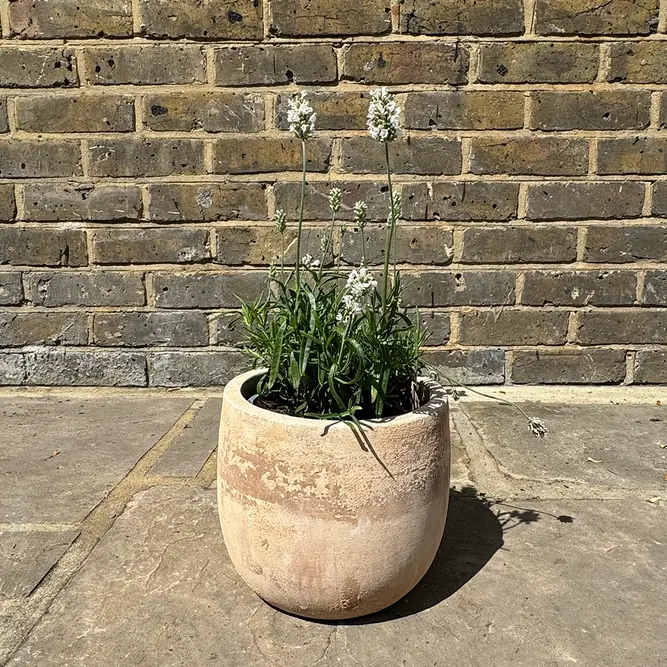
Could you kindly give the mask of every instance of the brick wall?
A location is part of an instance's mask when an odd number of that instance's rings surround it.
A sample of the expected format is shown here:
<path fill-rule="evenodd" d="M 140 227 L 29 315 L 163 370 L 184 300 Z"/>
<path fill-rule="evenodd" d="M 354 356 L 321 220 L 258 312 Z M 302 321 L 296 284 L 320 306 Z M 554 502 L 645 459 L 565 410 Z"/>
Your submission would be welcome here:
<path fill-rule="evenodd" d="M 357 198 L 367 197 L 372 220 L 380 222 L 386 214 L 381 152 L 364 134 L 369 87 L 389 85 L 404 107 L 405 138 L 391 147 L 404 202 L 398 237 L 398 258 L 406 277 L 408 300 L 422 308 L 433 332 L 429 361 L 472 383 L 659 383 L 667 380 L 667 0 L 483 0 L 152 0 L 0 0 L 0 384 L 172 386 L 221 384 L 243 365 L 229 326 L 238 296 L 256 295 L 281 244 L 268 220 L 277 206 L 296 217 L 299 149 L 286 131 L 285 102 L 297 86 L 309 88 L 320 131 L 311 143 L 306 245 L 316 248 L 327 217 L 326 194 L 332 182 L 343 188 L 346 213 Z M 344 260 L 359 260 L 359 235 L 350 226 L 336 242 Z M 380 261 L 381 224 L 368 229 L 374 262 Z"/>

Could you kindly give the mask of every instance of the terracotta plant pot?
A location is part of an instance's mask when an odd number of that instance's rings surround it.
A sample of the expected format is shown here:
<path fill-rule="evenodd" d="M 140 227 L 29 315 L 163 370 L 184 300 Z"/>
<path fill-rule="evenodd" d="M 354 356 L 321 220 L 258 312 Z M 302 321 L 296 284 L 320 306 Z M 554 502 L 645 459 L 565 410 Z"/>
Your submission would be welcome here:
<path fill-rule="evenodd" d="M 223 535 L 232 562 L 246 583 L 264 600 L 289 613 L 316 619 L 348 619 L 376 612 L 399 600 L 419 582 L 431 565 L 443 535 L 449 496 L 450 458 L 449 416 L 446 394 L 439 384 L 428 381 L 431 399 L 422 408 L 400 417 L 367 421 L 363 439 L 344 423 L 290 417 L 259 408 L 250 402 L 261 370 L 240 375 L 225 386 L 218 452 L 218 506 Z"/>

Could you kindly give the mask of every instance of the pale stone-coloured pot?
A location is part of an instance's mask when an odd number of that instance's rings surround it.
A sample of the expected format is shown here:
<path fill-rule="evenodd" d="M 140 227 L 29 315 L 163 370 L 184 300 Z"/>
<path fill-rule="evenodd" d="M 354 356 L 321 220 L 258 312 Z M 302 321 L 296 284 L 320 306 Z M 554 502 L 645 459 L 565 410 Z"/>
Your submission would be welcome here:
<path fill-rule="evenodd" d="M 261 371 L 252 371 L 234 378 L 224 390 L 218 453 L 218 507 L 224 539 L 233 564 L 246 583 L 263 599 L 286 612 L 315 619 L 346 619 L 377 612 L 400 599 L 417 584 L 430 567 L 443 536 L 449 496 L 450 456 L 449 415 L 446 394 L 440 385 L 429 381 L 430 399 L 421 409 L 395 418 L 365 422 L 365 441 L 357 438 L 350 427 L 342 423 L 290 417 L 259 408 L 249 402 Z"/>

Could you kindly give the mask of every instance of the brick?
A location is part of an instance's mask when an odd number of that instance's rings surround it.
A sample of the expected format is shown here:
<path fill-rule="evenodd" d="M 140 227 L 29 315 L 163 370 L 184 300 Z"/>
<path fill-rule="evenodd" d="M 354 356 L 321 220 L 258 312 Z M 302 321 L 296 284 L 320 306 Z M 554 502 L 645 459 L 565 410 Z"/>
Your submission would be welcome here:
<path fill-rule="evenodd" d="M 659 350 L 641 350 L 636 353 L 634 369 L 634 384 L 662 384 L 667 383 L 667 352 Z"/>
<path fill-rule="evenodd" d="M 486 138 L 472 138 L 470 158 L 471 162 L 470 171 L 476 174 L 557 175 L 583 175 L 588 173 L 588 144 L 587 140 L 552 137 L 541 137 L 539 138 L 514 138 L 510 139 Z"/>
<path fill-rule="evenodd" d="M 646 91 L 626 90 L 590 91 L 563 92 L 539 91 L 531 93 L 533 101 L 531 124 L 531 129 L 544 130 L 599 130 L 644 129 L 650 124 L 650 92 Z"/>
<path fill-rule="evenodd" d="M 341 78 L 375 85 L 418 84 L 464 84 L 468 82 L 469 51 L 466 47 L 452 44 L 427 42 L 384 42 L 380 43 L 357 43 L 349 45 L 343 50 L 343 61 Z"/>
<path fill-rule="evenodd" d="M 213 146 L 214 173 L 224 174 L 263 173 L 286 171 L 300 171 L 302 167 L 301 141 L 290 135 L 280 138 L 236 135 L 217 139 Z M 307 142 L 307 163 L 309 172 L 324 172 L 328 170 L 331 157 L 332 141 L 328 139 L 313 138 Z"/>
<path fill-rule="evenodd" d="M 429 310 L 419 310 L 419 317 L 428 334 L 426 345 L 431 347 L 444 345 L 448 343 L 451 334 L 450 319 L 450 314 L 447 312 L 442 312 Z M 411 317 L 415 317 L 415 313 L 411 312 Z"/>
<path fill-rule="evenodd" d="M 524 32 L 523 3 L 519 0 L 440 0 L 436 2 L 429 0 L 402 0 L 399 6 L 400 32 L 417 35 L 439 35 L 444 34 L 467 35 L 517 35 Z"/>
<path fill-rule="evenodd" d="M 448 175 L 461 173 L 461 140 L 438 137 L 409 137 L 389 143 L 391 169 L 395 173 L 431 175 Z M 355 173 L 373 173 L 384 174 L 386 170 L 384 145 L 368 137 L 351 137 L 342 139 L 342 166 L 344 171 Z"/>
<path fill-rule="evenodd" d="M 643 304 L 650 305 L 667 306 L 667 271 L 647 271 L 645 278 L 645 282 L 643 294 Z"/>
<path fill-rule="evenodd" d="M 333 11 L 329 0 L 272 0 L 271 5 L 272 21 L 269 29 L 272 35 L 287 37 L 321 36 L 326 35 L 338 36 L 349 35 L 373 35 L 391 32 L 390 0 L 338 0 Z"/>
<path fill-rule="evenodd" d="M 658 126 L 660 130 L 667 129 L 667 94 L 661 92 L 660 99 L 659 113 Z"/>
<path fill-rule="evenodd" d="M 23 295 L 22 278 L 20 273 L 12 272 L 13 273 L 0 272 L 0 305 L 20 305 L 23 300 Z"/>
<path fill-rule="evenodd" d="M 149 218 L 154 221 L 172 222 L 191 221 L 244 220 L 267 220 L 266 190 L 264 185 L 255 183 L 224 184 L 216 183 L 187 183 L 183 184 L 171 183 L 154 183 L 149 186 Z"/>
<path fill-rule="evenodd" d="M 0 228 L 0 264 L 35 266 L 73 267 L 87 265 L 86 235 L 83 230 L 62 230 L 13 227 L 15 228 Z"/>
<path fill-rule="evenodd" d="M 81 174 L 80 146 L 78 142 L 72 141 L 46 140 L 0 140 L 0 178 L 41 178 L 77 176 Z"/>
<path fill-rule="evenodd" d="M 55 386 L 60 385 L 83 386 L 147 386 L 146 358 L 144 354 L 124 352 L 65 350 L 47 348 L 36 352 L 30 352 L 25 355 L 26 375 L 26 384 L 32 385 Z"/>
<path fill-rule="evenodd" d="M 643 182 L 569 182 L 547 183 L 529 186 L 526 218 L 537 220 L 633 218 L 641 216 L 645 192 Z"/>
<path fill-rule="evenodd" d="M 309 92 L 307 98 L 317 115 L 317 130 L 365 130 L 369 101 L 369 95 L 365 92 Z M 290 129 L 287 120 L 287 108 L 291 95 L 280 94 L 276 98 L 276 105 L 275 124 L 278 129 L 285 130 Z"/>
<path fill-rule="evenodd" d="M 406 304 L 419 307 L 472 306 L 510 305 L 515 303 L 515 278 L 512 273 L 503 271 L 465 272 L 454 273 L 447 271 L 427 271 L 417 274 L 402 272 L 404 292 L 404 300 Z"/>
<path fill-rule="evenodd" d="M 601 3 L 597 0 L 537 0 L 535 7 L 535 30 L 538 34 L 567 35 L 615 35 L 648 34 L 656 31 L 658 24 L 659 0 L 611 0 Z"/>
<path fill-rule="evenodd" d="M 9 88 L 40 88 L 77 86 L 79 81 L 77 72 L 75 55 L 73 51 L 67 48 L 41 47 L 24 47 L 0 46 L 0 61 L 3 65 L 0 69 L 0 87 Z"/>
<path fill-rule="evenodd" d="M 47 132 L 56 133 L 79 132 L 129 132 L 134 130 L 134 99 L 127 96 L 69 95 L 67 96 L 32 97 L 21 97 L 16 100 L 17 129 L 28 132 Z"/>
<path fill-rule="evenodd" d="M 14 186 L 10 184 L 0 184 L 0 223 L 9 222 L 14 220 L 16 216 L 16 205 L 14 191 Z"/>
<path fill-rule="evenodd" d="M 234 272 L 169 273 L 161 272 L 155 273 L 153 278 L 156 307 L 161 308 L 203 308 L 207 309 L 226 308 L 236 308 L 240 307 L 239 298 L 246 300 L 256 298 L 268 289 L 268 278 L 265 272 Z"/>
<path fill-rule="evenodd" d="M 94 231 L 92 235 L 93 261 L 98 264 L 139 264 L 162 263 L 189 263 L 204 262 L 211 259 L 208 231 L 203 229 L 161 228 L 144 228 L 140 229 L 119 229 Z"/>
<path fill-rule="evenodd" d="M 652 211 L 654 215 L 662 217 L 667 217 L 667 182 L 663 181 L 654 183 L 653 188 L 653 200 Z"/>
<path fill-rule="evenodd" d="M 215 343 L 220 345 L 233 346 L 237 347 L 243 343 L 244 339 L 244 328 L 243 324 L 239 319 L 239 312 L 223 312 L 215 315 L 214 324 L 215 322 Z"/>
<path fill-rule="evenodd" d="M 0 386 L 8 386 L 24 384 L 26 376 L 25 361 L 24 355 L 20 354 L 12 354 L 0 353 Z"/>
<path fill-rule="evenodd" d="M 131 0 L 87 0 L 83 3 L 79 0 L 9 0 L 9 15 L 12 34 L 28 39 L 46 39 L 104 37 L 131 37 L 133 32 L 133 25 Z"/>
<path fill-rule="evenodd" d="M 440 92 L 420 92 L 408 93 L 405 105 L 405 127 L 409 129 L 472 130 L 500 129 L 521 129 L 524 124 L 524 93 L 515 91 L 444 91 Z"/>
<path fill-rule="evenodd" d="M 566 342 L 569 313 L 560 311 L 514 310 L 505 309 L 501 311 L 480 311 L 460 314 L 460 344 L 467 345 L 560 345 Z"/>
<path fill-rule="evenodd" d="M 250 2 L 246 0 L 210 0 L 205 3 L 198 0 L 139 0 L 142 33 L 150 37 L 175 39 L 184 38 L 199 40 L 234 39 L 261 39 L 263 35 L 262 0 Z"/>
<path fill-rule="evenodd" d="M 610 44 L 610 56 L 611 62 L 607 79 L 611 82 L 634 83 L 655 83 L 662 84 L 667 83 L 667 50 L 663 42 L 618 42 Z"/>
<path fill-rule="evenodd" d="M 635 303 L 637 278 L 633 272 L 611 271 L 532 271 L 525 274 L 522 304 L 538 306 L 550 305 L 559 306 L 616 306 L 631 305 Z"/>
<path fill-rule="evenodd" d="M 331 45 L 323 44 L 265 45 L 234 46 L 217 49 L 214 53 L 215 74 L 214 79 L 216 85 L 231 86 L 272 85 L 294 83 L 299 85 L 333 83 L 337 80 L 337 63 L 335 53 Z"/>
<path fill-rule="evenodd" d="M 580 313 L 577 331 L 577 340 L 583 345 L 612 344 L 624 344 L 628 345 L 647 344 L 667 344 L 667 310 L 626 309 L 606 311 L 600 310 Z"/>
<path fill-rule="evenodd" d="M 126 137 L 122 139 L 110 139 L 98 140 L 88 147 L 90 162 L 90 172 L 91 176 L 112 177 L 162 176 L 177 175 L 193 175 L 201 173 L 204 160 L 204 145 L 202 141 L 187 139 L 146 139 Z"/>
<path fill-rule="evenodd" d="M 70 186 L 54 183 L 47 184 L 30 184 L 23 187 L 26 220 L 35 221 L 114 221 L 137 220 L 142 217 L 142 203 L 140 188 L 134 185 L 111 185 L 84 183 Z"/>
<path fill-rule="evenodd" d="M 663 226 L 629 226 L 625 227 L 597 226 L 588 227 L 584 258 L 586 262 L 615 263 L 628 263 L 647 260 L 667 261 L 667 229 Z"/>
<path fill-rule="evenodd" d="M 144 99 L 144 116 L 146 125 L 149 129 L 157 131 L 176 131 L 189 132 L 197 130 L 208 132 L 255 132 L 264 129 L 264 103 L 261 97 L 257 95 L 217 92 L 199 92 L 193 89 L 185 93 L 163 93 L 147 95 Z"/>
<path fill-rule="evenodd" d="M 621 350 L 560 350 L 556 352 L 534 351 L 515 351 L 511 372 L 511 382 L 518 384 L 616 384 L 624 381 L 626 371 L 625 352 Z"/>
<path fill-rule="evenodd" d="M 628 137 L 616 139 L 600 139 L 598 146 L 598 174 L 662 174 L 667 172 L 667 138 L 641 137 Z"/>
<path fill-rule="evenodd" d="M 250 359 L 238 351 L 227 350 L 212 352 L 159 352 L 150 355 L 151 363 L 150 386 L 171 387 L 186 387 L 223 386 L 236 376 L 250 368 Z"/>
<path fill-rule="evenodd" d="M 208 346 L 208 322 L 205 313 L 190 311 L 174 311 L 172 312 L 123 312 L 94 314 L 93 324 L 94 344 L 107 347 L 193 346 Z"/>
<path fill-rule="evenodd" d="M 463 236 L 463 246 L 461 262 L 473 264 L 486 263 L 502 263 L 506 264 L 527 263 L 571 262 L 576 260 L 577 250 L 577 230 L 573 228 L 555 227 L 506 227 L 502 227 L 465 229 Z"/>
<path fill-rule="evenodd" d="M 0 98 L 0 133 L 7 132 L 9 129 L 7 111 L 7 102 L 5 98 Z"/>
<path fill-rule="evenodd" d="M 492 349 L 466 350 L 449 350 L 427 351 L 424 355 L 424 361 L 439 374 L 441 382 L 445 384 L 454 383 L 461 383 L 467 385 L 503 384 L 505 377 L 505 352 L 500 349 L 490 348 Z"/>
<path fill-rule="evenodd" d="M 81 60 L 84 68 L 86 78 L 90 83 L 98 85 L 120 85 L 124 84 L 145 85 L 206 83 L 205 56 L 200 46 L 180 45 L 152 45 L 148 46 L 126 45 L 116 45 L 112 48 L 86 48 L 83 52 Z"/>
<path fill-rule="evenodd" d="M 99 306 L 103 307 L 124 306 L 140 306 L 145 305 L 144 287 L 142 274 L 121 272 L 101 271 L 91 271 L 86 273 L 76 272 L 47 272 L 29 274 L 27 292 L 34 305 L 49 307 L 76 306 Z"/>
<path fill-rule="evenodd" d="M 87 326 L 87 316 L 83 313 L 47 313 L 43 312 L 35 313 L 14 312 L 10 313 L 0 313 L 0 346 L 11 347 L 19 347 L 29 345 L 86 345 L 88 341 Z"/>
<path fill-rule="evenodd" d="M 486 83 L 590 83 L 596 80 L 599 63 L 599 47 L 593 44 L 554 42 L 511 42 L 487 44 L 482 45 L 480 50 L 479 81 Z"/>
<path fill-rule="evenodd" d="M 406 184 L 403 188 L 403 208 L 402 217 L 409 220 L 435 220 L 474 221 L 478 220 L 505 221 L 515 217 L 517 213 L 519 185 L 515 183 L 508 183 L 476 181 L 472 182 L 463 182 Z"/>

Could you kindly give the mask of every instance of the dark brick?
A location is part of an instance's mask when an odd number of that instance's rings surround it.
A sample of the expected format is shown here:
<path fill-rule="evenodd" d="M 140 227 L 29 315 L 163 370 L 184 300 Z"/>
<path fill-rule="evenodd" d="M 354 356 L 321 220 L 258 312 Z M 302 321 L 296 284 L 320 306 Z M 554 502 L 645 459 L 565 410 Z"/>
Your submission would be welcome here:
<path fill-rule="evenodd" d="M 508 183 L 475 181 L 473 182 L 450 182 L 409 184 L 403 185 L 403 218 L 411 220 L 438 220 L 475 221 L 479 220 L 504 221 L 514 218 L 517 212 L 519 186 L 515 183 Z"/>
<path fill-rule="evenodd" d="M 23 299 L 22 277 L 20 273 L 14 272 L 0 272 L 0 305 L 18 305 L 22 303 Z"/>
<path fill-rule="evenodd" d="M 535 351 L 515 351 L 511 372 L 511 382 L 518 384 L 616 384 L 624 381 L 626 372 L 625 359 L 625 352 L 621 350 L 574 350 L 553 352 Z"/>
<path fill-rule="evenodd" d="M 667 173 L 667 138 L 643 137 L 627 137 L 615 139 L 600 139 L 598 147 L 598 174 L 662 174 Z"/>
<path fill-rule="evenodd" d="M 341 78 L 372 84 L 383 85 L 410 84 L 420 83 L 427 84 L 464 84 L 468 81 L 469 53 L 467 47 L 452 44 L 428 42 L 383 42 L 381 43 L 355 43 L 347 46 L 343 51 L 344 57 Z"/>
<path fill-rule="evenodd" d="M 546 130 L 599 130 L 644 129 L 650 125 L 650 91 L 623 90 L 589 91 L 563 92 L 539 91 L 531 93 L 533 101 L 531 129 Z"/>
<path fill-rule="evenodd" d="M 9 222 L 13 221 L 16 216 L 16 207 L 14 191 L 14 186 L 10 184 L 0 184 L 0 223 Z"/>
<path fill-rule="evenodd" d="M 367 92 L 308 92 L 307 98 L 317 115 L 317 130 L 365 130 L 369 101 L 369 96 Z M 281 94 L 276 97 L 276 107 L 275 122 L 277 129 L 288 130 L 287 113 L 288 103 L 292 95 Z"/>
<path fill-rule="evenodd" d="M 645 191 L 643 182 L 564 182 L 529 185 L 526 218 L 537 220 L 560 220 L 626 218 L 641 217 Z"/>
<path fill-rule="evenodd" d="M 654 215 L 662 217 L 667 217 L 667 181 L 660 181 L 653 184 L 653 202 L 652 211 Z"/>
<path fill-rule="evenodd" d="M 250 360 L 238 350 L 224 350 L 213 352 L 158 352 L 150 355 L 151 362 L 150 381 L 150 386 L 173 387 L 185 387 L 222 386 L 229 382 L 233 377 L 250 368 Z"/>
<path fill-rule="evenodd" d="M 525 305 L 585 306 L 589 305 L 604 306 L 612 306 L 633 305 L 636 297 L 636 276 L 633 272 L 613 271 L 535 271 L 526 273 L 522 301 Z"/>
<path fill-rule="evenodd" d="M 215 314 L 215 344 L 238 347 L 245 341 L 243 324 L 239 317 L 239 312 L 226 312 Z"/>
<path fill-rule="evenodd" d="M 633 309 L 631 310 L 596 310 L 580 313 L 577 331 L 577 340 L 584 345 L 611 344 L 625 344 L 629 345 L 646 344 L 667 344 L 667 310 L 655 310 Z"/>
<path fill-rule="evenodd" d="M 485 83 L 587 83 L 595 81 L 598 72 L 599 56 L 599 46 L 592 44 L 557 42 L 512 42 L 487 44 L 481 46 L 480 55 L 479 80 Z"/>
<path fill-rule="evenodd" d="M 25 383 L 26 374 L 25 363 L 25 357 L 21 354 L 12 354 L 0 353 L 0 386 L 5 386 L 20 385 Z"/>
<path fill-rule="evenodd" d="M 451 129 L 458 130 L 521 129 L 524 124 L 524 93 L 515 91 L 444 91 L 440 92 L 420 92 L 408 93 L 405 105 L 405 127 L 409 129 Z"/>
<path fill-rule="evenodd" d="M 428 333 L 427 346 L 439 346 L 447 344 L 449 340 L 451 331 L 450 322 L 450 314 L 446 312 L 439 312 L 428 309 L 419 311 L 419 316 Z M 411 317 L 416 315 L 412 312 Z"/>
<path fill-rule="evenodd" d="M 0 141 L 0 178 L 41 178 L 77 176 L 81 174 L 80 147 L 77 141 L 41 140 L 4 140 Z"/>
<path fill-rule="evenodd" d="M 336 81 L 337 75 L 336 55 L 331 45 L 324 44 L 268 45 L 259 45 L 226 47 L 215 51 L 214 59 L 215 65 L 215 85 L 226 86 L 273 85 L 291 83 L 302 84 L 332 83 Z"/>
<path fill-rule="evenodd" d="M 634 384 L 662 384 L 667 383 L 667 352 L 660 350 L 641 350 L 636 353 L 634 371 Z"/>
<path fill-rule="evenodd" d="M 667 306 L 667 271 L 647 271 L 645 281 L 643 296 L 643 303 L 649 305 Z"/>
<path fill-rule="evenodd" d="M 5 98 L 0 98 L 0 133 L 6 133 L 9 129 L 8 119 L 7 112 L 7 103 Z"/>
<path fill-rule="evenodd" d="M 647 260 L 667 261 L 667 229 L 663 226 L 630 226 L 624 227 L 595 225 L 588 228 L 584 258 L 586 262 L 615 263 L 628 263 Z"/>
<path fill-rule="evenodd" d="M 519 310 L 505 310 L 481 311 L 460 314 L 460 343 L 466 345 L 560 345 L 566 343 L 569 313 L 561 311 Z"/>
<path fill-rule="evenodd" d="M 667 94 L 661 92 L 660 99 L 658 126 L 661 130 L 667 129 Z"/>
<path fill-rule="evenodd" d="M 574 139 L 554 137 L 541 137 L 539 138 L 496 139 L 482 138 L 472 139 L 471 157 L 471 172 L 477 174 L 516 174 L 539 175 L 583 175 L 588 173 L 588 142 L 583 139 Z"/>
<path fill-rule="evenodd" d="M 460 383 L 468 385 L 502 384 L 505 379 L 505 352 L 500 349 L 493 349 L 465 350 L 447 350 L 427 351 L 424 355 L 424 361 L 439 374 L 441 382 L 446 385 Z"/>
<path fill-rule="evenodd" d="M 95 344 L 108 347 L 192 346 L 208 346 L 208 322 L 205 313 L 190 311 L 174 311 L 172 312 L 123 312 L 94 314 L 93 331 Z"/>
<path fill-rule="evenodd" d="M 0 264 L 35 266 L 73 267 L 87 265 L 86 235 L 83 230 L 60 230 L 12 227 L 14 228 L 0 228 Z"/>
<path fill-rule="evenodd" d="M 0 61 L 3 65 L 0 69 L 0 87 L 11 88 L 38 88 L 76 86 L 79 82 L 74 52 L 68 49 L 49 47 L 24 47 L 0 46 Z"/>
<path fill-rule="evenodd" d="M 402 272 L 405 302 L 409 305 L 421 307 L 510 305 L 515 303 L 515 278 L 512 273 L 500 271 L 469 272 L 427 271 L 417 274 Z"/>
<path fill-rule="evenodd" d="M 465 229 L 463 237 L 463 250 L 460 262 L 473 264 L 484 263 L 537 263 L 570 262 L 576 260 L 577 230 L 573 228 L 555 227 L 503 227 Z"/>
<path fill-rule="evenodd" d="M 83 313 L 37 313 L 14 312 L 10 313 L 0 313 L 0 346 L 13 347 L 20 347 L 28 345 L 86 345 L 88 341 L 87 328 L 87 316 Z"/>
<path fill-rule="evenodd" d="M 612 82 L 635 83 L 655 83 L 662 84 L 667 83 L 667 50 L 663 42 L 619 42 L 611 44 L 610 49 L 611 63 L 607 79 Z"/>

